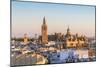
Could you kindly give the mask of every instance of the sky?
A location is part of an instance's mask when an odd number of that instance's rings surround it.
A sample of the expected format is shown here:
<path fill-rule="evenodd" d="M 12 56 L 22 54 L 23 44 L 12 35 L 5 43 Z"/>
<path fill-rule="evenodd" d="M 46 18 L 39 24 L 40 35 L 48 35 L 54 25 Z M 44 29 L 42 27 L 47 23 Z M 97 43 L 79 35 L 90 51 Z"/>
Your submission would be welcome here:
<path fill-rule="evenodd" d="M 95 8 L 94 6 L 78 5 L 66 4 L 62 4 L 46 3 L 28 2 L 12 1 L 12 37 L 23 37 L 23 34 L 27 33 L 29 37 L 34 37 L 35 34 L 41 35 L 41 26 L 43 23 L 43 17 L 45 16 L 47 27 L 48 25 L 48 34 L 54 34 L 55 32 L 59 33 L 60 32 L 64 34 L 66 34 L 68 26 L 69 26 L 71 33 L 71 34 L 75 34 L 78 33 L 80 35 L 84 35 L 89 37 L 94 36 L 95 36 Z"/>

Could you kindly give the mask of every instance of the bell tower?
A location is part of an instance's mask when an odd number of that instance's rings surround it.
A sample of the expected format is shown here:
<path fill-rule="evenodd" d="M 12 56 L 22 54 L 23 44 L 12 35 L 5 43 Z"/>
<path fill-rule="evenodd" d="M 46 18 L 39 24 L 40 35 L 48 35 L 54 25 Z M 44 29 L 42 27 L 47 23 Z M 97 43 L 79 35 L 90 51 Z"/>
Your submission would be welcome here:
<path fill-rule="evenodd" d="M 47 27 L 46 21 L 44 16 L 43 21 L 43 23 L 41 28 L 42 38 L 42 42 L 43 44 L 47 44 L 48 42 L 48 35 L 47 30 L 48 32 Z"/>

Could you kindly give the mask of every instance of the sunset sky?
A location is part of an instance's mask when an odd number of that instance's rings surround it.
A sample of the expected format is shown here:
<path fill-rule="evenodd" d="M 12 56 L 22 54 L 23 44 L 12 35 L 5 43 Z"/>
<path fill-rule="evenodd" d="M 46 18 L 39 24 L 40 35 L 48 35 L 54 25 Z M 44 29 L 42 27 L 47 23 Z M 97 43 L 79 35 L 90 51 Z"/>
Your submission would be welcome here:
<path fill-rule="evenodd" d="M 90 37 L 95 35 L 95 7 L 93 6 L 89 6 L 77 5 L 61 4 L 45 3 L 28 2 L 23 2 L 13 1 L 12 4 L 12 36 L 21 37 L 23 37 L 23 34 L 26 33 L 27 33 L 29 37 L 34 36 L 34 34 L 42 35 L 41 34 L 41 26 L 43 22 L 43 18 L 45 15 L 46 21 L 46 23 L 48 27 L 48 34 L 52 34 L 56 32 L 60 32 L 64 34 L 67 32 L 67 27 L 69 26 L 70 29 L 72 34 L 78 33 Z"/>

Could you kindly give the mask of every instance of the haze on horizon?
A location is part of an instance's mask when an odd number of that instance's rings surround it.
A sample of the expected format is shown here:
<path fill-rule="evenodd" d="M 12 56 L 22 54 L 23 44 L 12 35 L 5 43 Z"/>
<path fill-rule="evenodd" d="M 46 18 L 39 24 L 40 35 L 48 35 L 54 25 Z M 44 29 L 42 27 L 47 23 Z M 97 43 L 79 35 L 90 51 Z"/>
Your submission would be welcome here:
<path fill-rule="evenodd" d="M 95 36 L 95 7 L 93 6 L 86 6 L 78 5 L 56 4 L 44 3 L 28 2 L 23 2 L 13 1 L 12 4 L 12 33 L 11 31 L 12 35 L 12 36 L 19 37 L 23 37 L 23 34 L 27 33 L 29 37 L 31 37 L 35 35 L 36 34 L 41 35 L 41 26 L 43 22 L 43 18 L 45 15 L 46 21 L 46 23 L 48 27 L 48 34 L 54 34 L 55 32 L 59 33 L 60 31 L 63 35 L 64 34 L 67 32 L 68 25 L 69 26 L 71 33 L 74 34 L 78 33 L 84 35 L 88 36 L 89 37 Z"/>

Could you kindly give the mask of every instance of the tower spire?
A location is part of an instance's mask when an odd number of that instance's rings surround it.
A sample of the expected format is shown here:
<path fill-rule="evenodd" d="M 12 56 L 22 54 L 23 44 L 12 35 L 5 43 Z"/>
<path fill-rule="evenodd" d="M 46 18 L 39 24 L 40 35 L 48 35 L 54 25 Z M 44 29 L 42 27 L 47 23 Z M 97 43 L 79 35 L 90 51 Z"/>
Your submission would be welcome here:
<path fill-rule="evenodd" d="M 46 24 L 45 15 L 43 19 L 43 24 Z"/>
<path fill-rule="evenodd" d="M 71 35 L 70 30 L 68 25 L 67 32 L 67 36 L 70 36 Z"/>
<path fill-rule="evenodd" d="M 68 31 L 70 31 L 69 26 L 68 24 L 67 32 Z"/>

